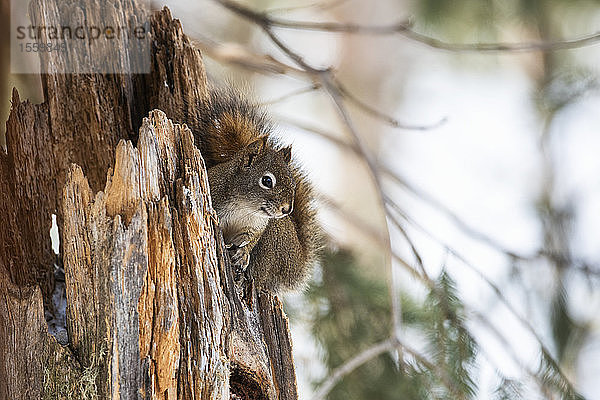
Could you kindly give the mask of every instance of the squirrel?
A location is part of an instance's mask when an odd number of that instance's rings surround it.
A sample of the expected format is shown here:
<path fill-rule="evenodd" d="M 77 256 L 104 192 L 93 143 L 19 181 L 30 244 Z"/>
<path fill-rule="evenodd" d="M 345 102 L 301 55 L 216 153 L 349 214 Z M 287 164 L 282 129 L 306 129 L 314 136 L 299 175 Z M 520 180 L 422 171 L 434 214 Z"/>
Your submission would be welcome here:
<path fill-rule="evenodd" d="M 322 240 L 321 228 L 317 222 L 313 189 L 306 177 L 293 162 L 291 146 L 283 147 L 272 137 L 273 125 L 262 109 L 232 88 L 211 89 L 207 100 L 197 105 L 197 118 L 192 118 L 191 128 L 195 142 L 205 160 L 212 200 L 230 259 L 237 272 L 250 276 L 256 288 L 276 293 L 301 288 L 310 276 L 313 266 L 317 260 Z"/>

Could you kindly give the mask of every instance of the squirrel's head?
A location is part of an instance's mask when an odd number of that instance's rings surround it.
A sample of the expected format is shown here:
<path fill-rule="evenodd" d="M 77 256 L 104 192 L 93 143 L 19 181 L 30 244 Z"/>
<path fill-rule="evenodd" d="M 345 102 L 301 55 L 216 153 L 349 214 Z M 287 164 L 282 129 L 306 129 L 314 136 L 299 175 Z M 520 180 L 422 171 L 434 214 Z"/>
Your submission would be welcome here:
<path fill-rule="evenodd" d="M 267 137 L 262 137 L 248 145 L 238 153 L 235 158 L 237 165 L 237 172 L 234 176 L 235 184 L 229 186 L 236 193 L 230 193 L 231 197 L 243 198 L 247 202 L 247 206 L 258 214 L 267 218 L 281 218 L 291 213 L 293 209 L 296 184 L 292 173 L 291 158 L 291 147 L 276 149 L 267 143 Z"/>

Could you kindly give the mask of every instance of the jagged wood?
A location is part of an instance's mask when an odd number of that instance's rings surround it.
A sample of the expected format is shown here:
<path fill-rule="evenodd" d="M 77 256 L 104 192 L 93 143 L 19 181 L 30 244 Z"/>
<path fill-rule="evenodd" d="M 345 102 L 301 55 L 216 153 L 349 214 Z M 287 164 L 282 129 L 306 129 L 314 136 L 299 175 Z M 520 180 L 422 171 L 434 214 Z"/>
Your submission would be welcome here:
<path fill-rule="evenodd" d="M 0 376 L 0 398 L 84 398 L 221 399 L 234 394 L 240 398 L 292 399 L 297 397 L 287 320 L 276 297 L 255 294 L 250 306 L 239 298 L 243 289 L 234 283 L 215 224 L 203 162 L 188 130 L 172 123 L 166 116 L 177 116 L 180 120 L 195 115 L 194 102 L 207 96 L 207 84 L 200 53 L 191 46 L 179 23 L 164 10 L 149 18 L 153 44 L 151 73 L 146 75 L 79 75 L 57 74 L 42 75 L 46 102 L 36 105 L 22 101 L 14 90 L 7 128 L 7 153 L 0 152 Z M 61 347 L 47 331 L 43 309 L 53 289 L 52 270 L 57 260 L 51 249 L 49 234 L 52 213 L 57 214 L 66 279 L 69 345 Z M 33 1 L 30 14 L 37 25 L 57 25 L 59 14 L 55 1 Z M 135 1 L 121 1 L 123 14 L 144 15 Z M 101 1 L 87 1 L 86 11 L 99 13 L 106 4 Z M 61 63 L 62 53 L 47 54 L 42 63 Z"/>

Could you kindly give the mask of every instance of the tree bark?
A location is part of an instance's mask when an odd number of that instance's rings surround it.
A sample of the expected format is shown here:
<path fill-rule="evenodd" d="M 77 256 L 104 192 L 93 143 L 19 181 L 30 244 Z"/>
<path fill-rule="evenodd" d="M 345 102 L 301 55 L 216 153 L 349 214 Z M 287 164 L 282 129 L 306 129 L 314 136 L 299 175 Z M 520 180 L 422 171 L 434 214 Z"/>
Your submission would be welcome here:
<path fill-rule="evenodd" d="M 117 399 L 296 399 L 297 395 L 288 324 L 279 299 L 268 294 L 247 293 L 247 288 L 234 281 L 212 207 L 204 162 L 187 127 L 171 122 L 199 116 L 193 104 L 207 96 L 207 80 L 199 51 L 194 49 L 166 8 L 148 18 L 152 36 L 152 71 L 147 75 L 46 74 L 42 77 L 45 101 L 37 105 L 22 101 L 14 90 L 7 128 L 7 153 L 0 151 L 0 360 L 0 399 Z M 63 347 L 48 332 L 43 308 L 52 313 L 55 265 L 65 267 L 68 344 Z M 51 26 L 60 21 L 60 0 L 34 1 L 30 7 L 33 24 Z M 53 214 L 57 215 L 61 248 L 58 256 L 53 253 L 49 233 Z M 124 19 L 133 15 L 143 19 L 145 14 L 135 1 L 118 2 Z M 63 53 L 45 53 L 41 63 L 66 63 Z M 86 12 L 102 13 L 106 5 L 104 1 L 87 1 Z"/>
<path fill-rule="evenodd" d="M 10 68 L 10 50 L 9 46 L 10 42 L 6 39 L 0 41 L 0 121 L 5 121 L 8 115 L 9 97 L 8 85 Z M 0 37 L 4 38 L 8 38 L 10 33 L 10 13 L 9 0 L 0 0 Z M 4 126 L 0 126 L 0 147 L 5 147 L 5 135 Z"/>

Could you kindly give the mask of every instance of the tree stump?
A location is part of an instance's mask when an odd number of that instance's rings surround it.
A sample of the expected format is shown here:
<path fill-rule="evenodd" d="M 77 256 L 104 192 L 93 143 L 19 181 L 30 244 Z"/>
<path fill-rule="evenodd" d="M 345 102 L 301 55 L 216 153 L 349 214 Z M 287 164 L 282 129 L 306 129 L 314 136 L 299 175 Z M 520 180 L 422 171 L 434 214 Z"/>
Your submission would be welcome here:
<path fill-rule="evenodd" d="M 0 151 L 0 374 L 0 399 L 228 399 L 296 399 L 297 393 L 288 326 L 280 301 L 271 295 L 251 293 L 251 301 L 242 301 L 243 287 L 235 283 L 212 207 L 204 162 L 187 127 L 171 121 L 197 115 L 193 103 L 207 96 L 207 82 L 200 54 L 183 33 L 180 23 L 165 9 L 147 18 L 152 37 L 152 68 L 150 74 L 43 74 L 44 103 L 36 105 L 22 101 L 14 90 L 7 128 L 7 152 Z M 62 263 L 65 273 L 68 345 L 60 345 L 48 331 L 43 309 L 52 307 L 54 268 Z M 61 0 L 34 1 L 30 7 L 33 24 L 58 25 Z M 142 18 L 145 14 L 135 1 L 117 1 L 123 19 L 132 15 Z M 49 234 L 53 214 L 57 216 L 61 248 L 58 256 L 53 253 Z M 64 63 L 65 53 L 45 53 L 42 64 Z M 105 1 L 86 1 L 86 11 L 102 11 Z"/>

